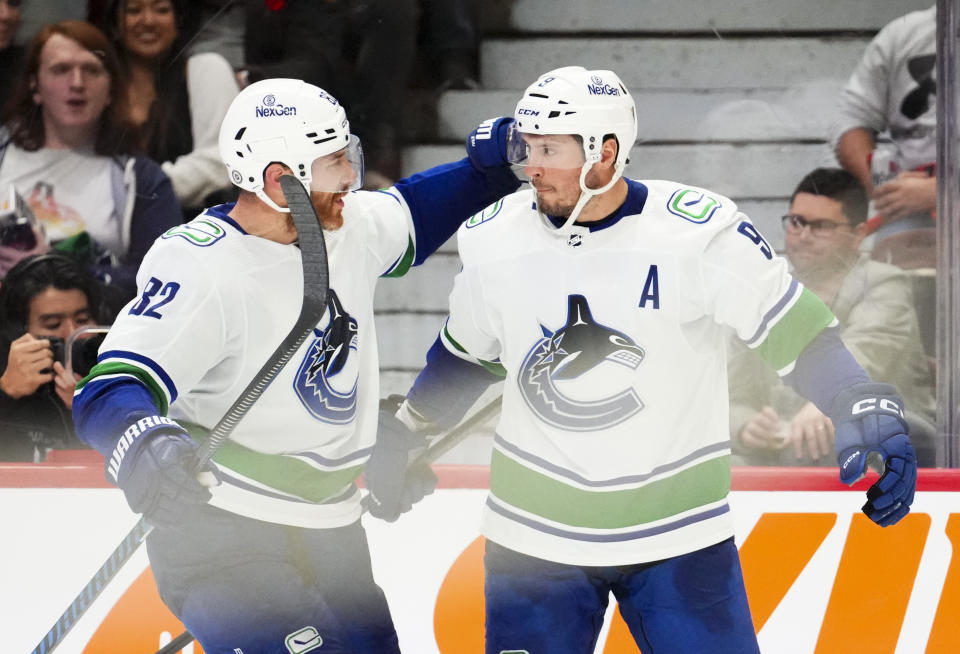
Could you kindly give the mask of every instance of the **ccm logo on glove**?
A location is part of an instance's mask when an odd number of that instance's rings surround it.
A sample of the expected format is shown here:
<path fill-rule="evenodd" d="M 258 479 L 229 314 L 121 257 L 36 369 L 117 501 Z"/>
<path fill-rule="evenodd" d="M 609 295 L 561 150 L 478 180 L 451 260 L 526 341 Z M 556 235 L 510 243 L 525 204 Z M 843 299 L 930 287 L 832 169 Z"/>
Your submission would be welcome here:
<path fill-rule="evenodd" d="M 902 409 L 897 403 L 887 398 L 867 398 L 856 402 L 852 407 L 851 415 L 856 415 L 877 409 L 895 414 L 902 418 L 904 417 Z"/>
<path fill-rule="evenodd" d="M 145 431 L 151 428 L 163 425 L 169 425 L 180 428 L 176 422 L 168 418 L 160 416 L 153 416 L 143 418 L 128 427 L 122 435 L 117 444 L 111 457 L 108 467 L 108 471 L 113 478 L 114 482 L 118 482 L 118 472 L 124 456 L 129 450 L 134 441 Z"/>

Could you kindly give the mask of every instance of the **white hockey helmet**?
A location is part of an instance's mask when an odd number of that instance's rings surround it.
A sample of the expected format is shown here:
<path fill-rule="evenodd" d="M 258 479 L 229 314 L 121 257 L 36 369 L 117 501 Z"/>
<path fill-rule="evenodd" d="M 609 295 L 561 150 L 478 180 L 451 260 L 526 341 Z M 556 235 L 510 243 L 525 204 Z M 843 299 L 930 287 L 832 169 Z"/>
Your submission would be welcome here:
<path fill-rule="evenodd" d="M 566 134 L 579 136 L 582 140 L 585 157 L 591 165 L 599 160 L 604 136 L 614 134 L 619 144 L 616 163 L 621 173 L 637 135 L 637 121 L 634 101 L 624 84 L 614 72 L 607 70 L 588 70 L 580 66 L 569 66 L 545 73 L 526 89 L 515 109 L 516 128 L 519 133 L 561 135 Z"/>
<path fill-rule="evenodd" d="M 566 233 L 591 198 L 610 189 L 622 175 L 637 135 L 637 121 L 634 101 L 627 88 L 614 72 L 607 70 L 588 70 L 580 66 L 568 66 L 545 73 L 526 89 L 518 103 L 514 114 L 515 122 L 508 134 L 507 153 L 509 162 L 526 165 L 528 149 L 522 134 L 551 135 L 573 135 L 581 138 L 584 157 L 580 175 L 581 196 L 566 222 L 557 232 Z M 612 178 L 600 188 L 590 188 L 587 183 L 587 173 L 601 158 L 604 137 L 611 134 L 617 138 L 618 148 Z M 544 224 L 553 229 L 552 223 L 543 217 Z"/>
<path fill-rule="evenodd" d="M 346 148 L 348 160 L 355 174 L 348 179 L 346 188 L 312 188 L 318 191 L 335 192 L 359 188 L 362 183 L 363 163 L 359 139 L 351 134 L 345 110 L 333 96 L 318 87 L 296 79 L 272 78 L 251 84 L 238 94 L 226 112 L 219 132 L 219 152 L 233 184 L 245 190 L 251 191 L 276 210 L 288 211 L 274 204 L 263 191 L 263 172 L 269 164 L 276 162 L 285 164 L 309 191 L 314 174 L 313 163 L 318 159 Z M 330 180 L 317 181 L 330 186 Z"/>

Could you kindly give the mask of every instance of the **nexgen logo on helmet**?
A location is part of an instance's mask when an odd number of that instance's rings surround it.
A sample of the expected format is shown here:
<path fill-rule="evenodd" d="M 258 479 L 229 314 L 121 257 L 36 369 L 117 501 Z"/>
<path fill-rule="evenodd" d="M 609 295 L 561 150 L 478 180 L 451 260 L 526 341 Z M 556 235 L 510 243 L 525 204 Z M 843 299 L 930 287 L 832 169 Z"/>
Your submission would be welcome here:
<path fill-rule="evenodd" d="M 269 94 L 264 97 L 260 106 L 256 107 L 255 111 L 257 117 L 283 116 L 296 115 L 296 107 L 292 106 L 285 106 L 281 104 L 277 104 L 275 95 Z"/>
<path fill-rule="evenodd" d="M 221 126 L 219 137 L 219 151 L 233 183 L 240 188 L 253 192 L 263 201 L 277 211 L 288 211 L 274 203 L 263 190 L 263 172 L 273 162 L 283 163 L 310 191 L 337 193 L 355 190 L 362 185 L 363 161 L 359 139 L 351 133 L 345 110 L 328 92 L 301 80 L 277 78 L 264 80 L 250 85 L 235 98 L 228 109 Z"/>

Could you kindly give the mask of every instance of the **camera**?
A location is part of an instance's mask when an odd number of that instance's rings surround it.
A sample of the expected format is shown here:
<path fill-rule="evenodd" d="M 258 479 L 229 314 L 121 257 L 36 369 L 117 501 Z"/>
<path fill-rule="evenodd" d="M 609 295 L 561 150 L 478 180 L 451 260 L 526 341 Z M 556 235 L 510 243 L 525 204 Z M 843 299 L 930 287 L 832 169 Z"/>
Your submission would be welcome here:
<path fill-rule="evenodd" d="M 105 337 L 105 334 L 96 334 L 87 338 L 78 338 L 73 342 L 71 350 L 71 365 L 73 372 L 83 377 L 87 375 L 96 363 L 99 348 Z M 49 342 L 53 355 L 54 361 L 59 361 L 62 365 L 66 365 L 66 348 L 64 339 L 56 337 L 46 337 Z"/>
<path fill-rule="evenodd" d="M 65 343 L 64 339 L 56 337 L 46 337 L 50 344 L 50 348 L 53 354 L 54 362 L 60 362 L 61 364 L 65 364 Z"/>
<path fill-rule="evenodd" d="M 0 202 L 0 245 L 23 251 L 29 251 L 37 246 L 37 232 L 44 233 L 31 209 L 11 184 L 8 196 Z"/>

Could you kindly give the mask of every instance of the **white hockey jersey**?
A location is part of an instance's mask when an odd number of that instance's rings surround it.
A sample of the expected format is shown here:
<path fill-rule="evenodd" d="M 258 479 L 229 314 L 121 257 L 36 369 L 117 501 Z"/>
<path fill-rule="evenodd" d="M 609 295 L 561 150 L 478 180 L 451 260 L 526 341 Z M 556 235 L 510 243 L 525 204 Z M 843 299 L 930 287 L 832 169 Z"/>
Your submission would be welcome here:
<path fill-rule="evenodd" d="M 346 196 L 343 228 L 325 234 L 329 260 L 330 290 L 326 313 L 314 331 L 239 424 L 214 458 L 222 474 L 222 484 L 212 489 L 212 505 L 255 519 L 307 527 L 335 527 L 354 522 L 360 515 L 359 493 L 353 482 L 374 445 L 379 394 L 377 341 L 374 329 L 373 294 L 377 277 L 409 264 L 412 254 L 413 223 L 404 199 L 392 189 L 381 193 L 354 193 Z M 168 230 L 146 255 L 137 276 L 142 295 L 125 307 L 102 345 L 97 372 L 100 379 L 113 375 L 132 375 L 149 387 L 161 409 L 200 439 L 213 428 L 293 326 L 300 309 L 303 291 L 299 248 L 247 234 L 225 214 L 210 209 L 187 224 Z"/>
<path fill-rule="evenodd" d="M 802 350 L 833 318 L 826 306 L 789 276 L 787 266 L 728 197 L 666 181 L 628 181 L 629 195 L 620 213 L 591 228 L 578 227 L 566 238 L 542 226 L 531 190 L 518 191 L 468 220 L 457 233 L 463 266 L 451 292 L 449 321 L 440 335 L 449 350 L 462 357 L 501 365 L 506 373 L 503 407 L 491 461 L 491 490 L 483 515 L 483 533 L 491 540 L 528 555 L 575 565 L 622 565 L 667 558 L 708 546 L 733 535 L 729 506 L 730 474 L 725 340 L 732 328 L 784 375 Z"/>

